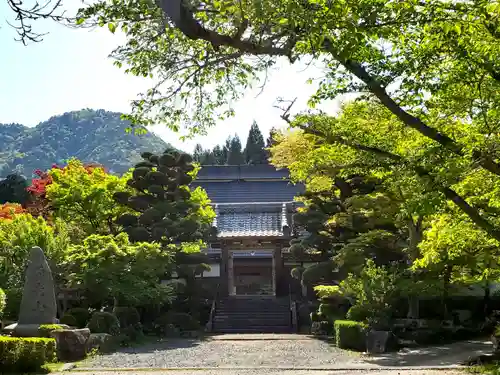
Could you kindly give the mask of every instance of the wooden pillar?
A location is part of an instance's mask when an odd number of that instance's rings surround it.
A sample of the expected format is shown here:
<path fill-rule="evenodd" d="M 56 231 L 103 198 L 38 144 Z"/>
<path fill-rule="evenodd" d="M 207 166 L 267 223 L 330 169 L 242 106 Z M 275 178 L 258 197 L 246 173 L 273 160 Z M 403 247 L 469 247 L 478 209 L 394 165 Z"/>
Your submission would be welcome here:
<path fill-rule="evenodd" d="M 228 252 L 228 268 L 227 266 L 228 272 L 228 293 L 230 296 L 235 295 L 234 280 L 234 259 L 233 252 Z"/>
<path fill-rule="evenodd" d="M 276 296 L 283 296 L 288 294 L 288 290 L 284 290 L 285 288 L 283 280 L 283 260 L 281 250 L 282 248 L 281 243 L 277 243 L 274 250 L 273 259 L 274 259 L 273 263 L 275 279 L 274 282 L 276 290 Z"/>
<path fill-rule="evenodd" d="M 221 297 L 225 297 L 228 296 L 228 261 L 229 253 L 227 247 L 223 244 L 221 244 L 221 256 L 220 279 L 220 288 L 219 293 Z"/>

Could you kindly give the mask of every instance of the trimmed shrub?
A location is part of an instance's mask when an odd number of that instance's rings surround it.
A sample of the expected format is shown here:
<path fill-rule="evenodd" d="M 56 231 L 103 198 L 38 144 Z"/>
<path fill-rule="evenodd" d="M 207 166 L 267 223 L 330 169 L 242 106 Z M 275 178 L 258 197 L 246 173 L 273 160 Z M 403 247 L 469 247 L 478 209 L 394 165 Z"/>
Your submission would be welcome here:
<path fill-rule="evenodd" d="M 366 351 L 366 331 L 367 327 L 364 323 L 355 321 L 341 320 L 336 320 L 334 324 L 336 341 L 337 347 L 344 349 L 350 349 L 360 351 Z"/>
<path fill-rule="evenodd" d="M 117 336 L 120 332 L 120 326 L 118 318 L 113 313 L 105 312 L 94 312 L 87 326 L 90 329 L 91 333 L 106 333 Z"/>
<path fill-rule="evenodd" d="M 54 339 L 42 338 L 23 338 L 0 336 L 0 368 L 3 373 L 12 372 L 16 372 L 20 373 L 38 371 L 44 364 L 56 361 L 56 343 Z"/>
<path fill-rule="evenodd" d="M 64 328 L 60 325 L 56 324 L 45 324 L 39 326 L 38 330 L 40 337 L 50 338 L 51 337 L 50 333 L 57 330 L 61 330 Z"/>
<path fill-rule="evenodd" d="M 162 334 L 167 334 L 176 329 L 180 331 L 194 331 L 200 328 L 199 322 L 190 315 L 186 313 L 169 312 L 164 314 L 155 320 L 155 326 L 157 333 Z"/>
<path fill-rule="evenodd" d="M 76 319 L 73 315 L 69 314 L 64 314 L 62 318 L 60 319 L 60 323 L 63 324 L 67 325 L 71 327 L 78 327 L 78 323 Z"/>
<path fill-rule="evenodd" d="M 135 326 L 140 324 L 140 316 L 138 310 L 134 307 L 117 307 L 113 309 L 113 313 L 115 314 L 119 321 L 120 325 L 122 328 L 131 326 Z"/>
<path fill-rule="evenodd" d="M 75 326 L 78 328 L 85 328 L 87 325 L 90 319 L 91 315 L 88 309 L 84 308 L 76 307 L 78 308 L 72 308 L 67 310 L 64 315 L 68 314 L 69 315 L 73 316 L 75 318 L 76 322 Z"/>
<path fill-rule="evenodd" d="M 119 321 L 120 325 L 121 333 L 127 337 L 131 341 L 139 341 L 144 336 L 142 326 L 140 322 L 140 315 L 137 309 L 133 307 L 115 307 L 113 312 L 117 317 Z"/>
<path fill-rule="evenodd" d="M 6 305 L 6 296 L 3 290 L 0 287 L 0 318 L 2 318 L 4 309 L 5 309 Z"/>

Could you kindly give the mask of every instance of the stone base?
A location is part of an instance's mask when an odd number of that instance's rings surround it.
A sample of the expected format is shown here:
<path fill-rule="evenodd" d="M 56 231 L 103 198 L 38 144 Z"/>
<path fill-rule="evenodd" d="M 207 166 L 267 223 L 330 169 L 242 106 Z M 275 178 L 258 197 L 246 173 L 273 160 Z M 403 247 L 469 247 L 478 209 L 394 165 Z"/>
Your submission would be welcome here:
<path fill-rule="evenodd" d="M 11 326 L 16 326 L 12 330 L 11 335 L 17 337 L 38 337 L 40 336 L 39 329 L 40 325 L 38 324 L 19 324 L 15 324 Z"/>
<path fill-rule="evenodd" d="M 39 329 L 40 325 L 38 324 L 22 324 L 14 323 L 7 326 L 2 330 L 4 334 L 13 336 L 18 337 L 40 337 Z M 61 328 L 66 329 L 70 327 L 60 323 Z"/>

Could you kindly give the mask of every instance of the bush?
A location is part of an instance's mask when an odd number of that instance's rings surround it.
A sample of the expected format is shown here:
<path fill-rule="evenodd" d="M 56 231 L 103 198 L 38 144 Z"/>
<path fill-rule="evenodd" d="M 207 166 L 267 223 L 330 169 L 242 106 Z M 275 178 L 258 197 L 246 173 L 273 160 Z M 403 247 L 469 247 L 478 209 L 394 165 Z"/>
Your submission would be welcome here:
<path fill-rule="evenodd" d="M 113 313 L 115 314 L 119 321 L 121 328 L 132 326 L 136 326 L 136 325 L 140 324 L 140 315 L 137 309 L 133 307 L 117 307 L 113 309 Z"/>
<path fill-rule="evenodd" d="M 76 319 L 73 315 L 69 314 L 64 314 L 62 318 L 60 319 L 60 323 L 63 324 L 67 325 L 71 327 L 78 327 L 78 324 Z"/>
<path fill-rule="evenodd" d="M 168 333 L 173 329 L 177 329 L 181 331 L 191 331 L 198 330 L 200 327 L 199 322 L 190 315 L 186 313 L 169 312 L 159 317 L 155 322 L 155 326 L 157 333 L 163 334 Z"/>
<path fill-rule="evenodd" d="M 360 351 L 366 351 L 366 331 L 367 327 L 364 323 L 355 321 L 342 320 L 338 320 L 334 322 L 336 341 L 337 347 L 344 349 L 350 349 Z"/>
<path fill-rule="evenodd" d="M 85 308 L 81 308 L 77 307 L 78 308 L 72 308 L 67 310 L 64 315 L 69 315 L 73 316 L 77 323 L 73 326 L 76 326 L 78 328 L 82 328 L 86 327 L 90 319 L 90 314 L 89 310 Z M 71 324 L 65 323 L 69 325 Z"/>
<path fill-rule="evenodd" d="M 125 335 L 131 341 L 138 341 L 144 336 L 142 326 L 140 322 L 140 315 L 137 309 L 133 307 L 117 307 L 112 311 L 117 317 L 120 323 L 121 333 Z"/>
<path fill-rule="evenodd" d="M 92 333 L 107 333 L 113 335 L 118 335 L 120 332 L 120 326 L 118 318 L 114 314 L 107 312 L 94 312 L 87 326 Z"/>
<path fill-rule="evenodd" d="M 13 288 L 15 289 L 5 289 L 4 291 L 6 295 L 6 304 L 3 313 L 3 318 L 8 318 L 13 320 L 17 320 L 19 313 L 20 306 L 22 297 L 22 289 Z"/>
<path fill-rule="evenodd" d="M 6 305 L 6 296 L 3 290 L 0 287 L 0 317 L 1 319 L 3 315 L 2 315 Z"/>
<path fill-rule="evenodd" d="M 56 324 L 45 324 L 39 326 L 38 330 L 40 337 L 50 338 L 52 336 L 50 335 L 52 331 L 61 330 L 64 328 L 60 325 Z"/>
<path fill-rule="evenodd" d="M 11 372 L 21 372 L 19 373 L 38 371 L 44 364 L 56 361 L 56 343 L 54 339 L 42 338 L 19 338 L 0 336 L 0 367 L 2 373 Z"/>

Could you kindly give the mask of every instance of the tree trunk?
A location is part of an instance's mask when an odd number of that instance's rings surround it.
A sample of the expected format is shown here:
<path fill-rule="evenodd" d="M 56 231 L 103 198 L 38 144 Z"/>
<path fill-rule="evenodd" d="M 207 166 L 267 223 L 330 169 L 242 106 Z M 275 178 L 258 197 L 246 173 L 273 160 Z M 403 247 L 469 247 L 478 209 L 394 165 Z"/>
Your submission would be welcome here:
<path fill-rule="evenodd" d="M 484 290 L 483 305 L 483 309 L 485 317 L 488 317 L 490 314 L 490 307 L 491 295 L 490 284 L 491 283 L 487 282 L 485 287 Z"/>
<path fill-rule="evenodd" d="M 412 217 L 408 220 L 409 240 L 409 264 L 411 265 L 420 255 L 418 246 L 422 239 L 422 221 L 423 219 L 420 215 L 415 222 Z M 411 292 L 409 296 L 408 301 L 408 311 L 407 318 L 412 319 L 419 319 L 419 297 L 418 293 Z M 414 273 L 412 275 L 413 285 L 418 281 L 418 276 Z"/>
<path fill-rule="evenodd" d="M 451 275 L 453 266 L 449 265 L 447 265 L 444 270 L 443 279 L 443 292 L 442 299 L 443 317 L 445 320 L 448 316 L 448 313 L 447 302 L 449 295 L 449 290 L 451 278 Z"/>

